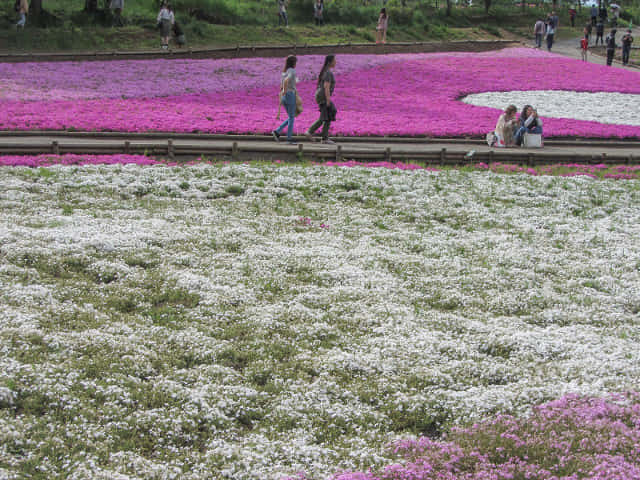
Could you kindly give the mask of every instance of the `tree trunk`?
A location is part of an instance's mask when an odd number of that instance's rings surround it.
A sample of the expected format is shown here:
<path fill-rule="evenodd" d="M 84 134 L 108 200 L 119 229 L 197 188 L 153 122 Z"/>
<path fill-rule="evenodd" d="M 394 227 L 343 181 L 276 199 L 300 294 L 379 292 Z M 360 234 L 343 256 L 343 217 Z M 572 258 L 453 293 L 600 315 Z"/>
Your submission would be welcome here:
<path fill-rule="evenodd" d="M 89 13 L 95 13 L 97 10 L 98 4 L 97 0 L 85 0 L 85 6 L 84 10 Z"/>
<path fill-rule="evenodd" d="M 451 16 L 452 2 L 452 0 L 447 0 L 446 5 L 446 16 Z"/>
<path fill-rule="evenodd" d="M 37 18 L 41 15 L 42 9 L 42 0 L 32 0 L 29 6 L 29 15 L 33 17 L 33 18 Z"/>
<path fill-rule="evenodd" d="M 486 14 L 488 14 L 489 10 L 491 6 L 492 0 L 484 0 L 484 2 Z"/>

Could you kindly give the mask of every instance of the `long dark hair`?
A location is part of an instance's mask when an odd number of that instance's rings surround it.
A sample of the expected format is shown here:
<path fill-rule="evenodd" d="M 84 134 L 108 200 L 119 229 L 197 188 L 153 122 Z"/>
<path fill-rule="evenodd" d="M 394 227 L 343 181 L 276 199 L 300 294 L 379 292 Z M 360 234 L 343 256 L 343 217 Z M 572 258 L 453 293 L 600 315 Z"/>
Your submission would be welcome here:
<path fill-rule="evenodd" d="M 335 59 L 335 55 L 327 55 L 324 62 L 323 66 L 318 77 L 318 81 L 317 85 L 319 86 L 321 84 L 323 76 Z"/>
<path fill-rule="evenodd" d="M 286 72 L 289 68 L 295 68 L 295 67 L 297 63 L 297 57 L 293 55 L 289 55 L 286 59 L 285 66 L 282 72 Z"/>
<path fill-rule="evenodd" d="M 527 111 L 529 108 L 533 108 L 532 105 L 525 105 L 523 108 L 522 113 L 521 111 L 520 119 L 523 121 L 527 119 Z"/>
<path fill-rule="evenodd" d="M 385 18 L 387 17 L 386 8 L 382 8 L 380 12 L 381 16 L 382 14 L 384 19 Z"/>

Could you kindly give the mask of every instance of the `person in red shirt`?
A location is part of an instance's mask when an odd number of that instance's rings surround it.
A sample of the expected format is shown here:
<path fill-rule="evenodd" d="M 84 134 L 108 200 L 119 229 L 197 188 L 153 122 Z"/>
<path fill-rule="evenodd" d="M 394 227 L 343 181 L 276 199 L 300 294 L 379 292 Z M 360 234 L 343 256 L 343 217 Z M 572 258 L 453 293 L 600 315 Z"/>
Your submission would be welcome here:
<path fill-rule="evenodd" d="M 587 61 L 588 45 L 588 41 L 586 37 L 581 38 L 581 49 L 582 61 Z"/>

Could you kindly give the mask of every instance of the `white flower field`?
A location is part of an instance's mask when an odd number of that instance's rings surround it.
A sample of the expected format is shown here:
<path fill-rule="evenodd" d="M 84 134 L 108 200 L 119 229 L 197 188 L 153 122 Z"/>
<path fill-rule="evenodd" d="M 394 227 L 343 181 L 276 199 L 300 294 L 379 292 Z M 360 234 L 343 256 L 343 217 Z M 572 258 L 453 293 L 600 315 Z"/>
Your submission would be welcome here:
<path fill-rule="evenodd" d="M 524 414 L 530 406 L 568 393 L 595 394 L 637 389 L 640 367 L 640 182 L 445 170 L 439 172 L 305 166 L 203 164 L 189 167 L 98 166 L 0 169 L 0 479 L 34 478 L 108 479 L 147 478 L 273 480 L 305 470 L 311 478 L 326 479 L 343 470 L 364 470 L 390 462 L 386 445 L 394 439 L 416 435 L 438 436 L 451 425 L 464 425 L 498 413 Z"/>

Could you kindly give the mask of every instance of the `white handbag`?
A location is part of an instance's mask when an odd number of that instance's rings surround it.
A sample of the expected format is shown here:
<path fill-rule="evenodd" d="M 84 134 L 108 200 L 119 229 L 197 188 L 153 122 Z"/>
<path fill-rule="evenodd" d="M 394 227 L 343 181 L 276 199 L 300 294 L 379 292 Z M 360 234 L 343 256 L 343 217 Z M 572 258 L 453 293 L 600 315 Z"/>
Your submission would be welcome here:
<path fill-rule="evenodd" d="M 528 148 L 542 148 L 542 135 L 540 134 L 525 133 L 523 141 L 523 147 Z"/>

